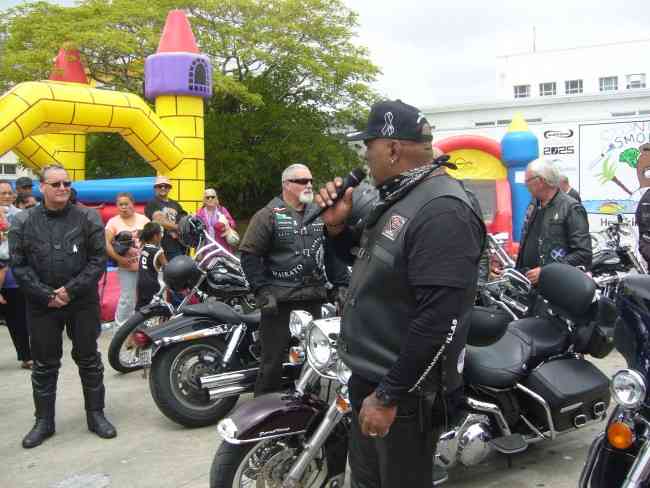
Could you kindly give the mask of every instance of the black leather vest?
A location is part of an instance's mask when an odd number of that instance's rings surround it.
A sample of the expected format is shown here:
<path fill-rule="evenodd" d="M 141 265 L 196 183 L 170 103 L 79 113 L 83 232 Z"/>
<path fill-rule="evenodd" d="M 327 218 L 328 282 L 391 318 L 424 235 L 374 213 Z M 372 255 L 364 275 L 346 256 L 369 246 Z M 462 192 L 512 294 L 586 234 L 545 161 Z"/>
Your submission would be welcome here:
<path fill-rule="evenodd" d="M 415 297 L 407 279 L 407 265 L 404 254 L 404 239 L 409 223 L 432 200 L 443 196 L 456 198 L 467 204 L 482 224 L 481 218 L 476 214 L 466 193 L 457 181 L 446 175 L 429 177 L 387 210 L 374 225 L 364 230 L 354 267 L 343 314 L 339 347 L 339 355 L 352 371 L 367 380 L 379 383 L 398 358 L 403 343 L 406 339 L 410 322 L 416 306 Z M 450 332 L 446 339 L 446 345 L 435 366 L 426 376 L 426 380 L 420 385 L 424 391 L 433 391 L 439 388 L 451 391 L 462 384 L 462 373 L 467 335 L 466 317 L 461 317 L 455 325 L 450 324 Z M 467 316 L 472 306 L 476 291 L 475 286 L 467 291 Z M 444 229 L 431 228 L 431 232 L 444 232 Z M 438 348 L 432 354 L 430 365 Z"/>
<path fill-rule="evenodd" d="M 296 210 L 289 206 L 280 198 L 276 197 L 266 206 L 272 209 L 273 229 L 273 243 L 271 252 L 264 258 L 270 283 L 274 286 L 294 288 L 306 286 L 322 285 L 326 284 L 326 278 L 324 264 L 324 225 L 320 217 L 304 229 L 302 225 L 303 220 L 319 210 L 317 206 L 313 204 L 306 205 L 304 217 L 300 216 Z"/>

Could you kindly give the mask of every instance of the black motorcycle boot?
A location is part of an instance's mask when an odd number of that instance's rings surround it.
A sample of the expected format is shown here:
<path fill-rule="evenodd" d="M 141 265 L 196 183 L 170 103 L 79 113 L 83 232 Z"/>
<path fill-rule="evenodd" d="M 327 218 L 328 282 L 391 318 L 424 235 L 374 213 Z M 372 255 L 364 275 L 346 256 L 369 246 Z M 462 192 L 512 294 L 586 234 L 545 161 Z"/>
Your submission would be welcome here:
<path fill-rule="evenodd" d="M 103 382 L 103 372 L 104 370 L 100 355 L 98 354 L 91 357 L 78 360 L 79 372 L 82 383 L 85 405 L 88 430 L 105 439 L 113 438 L 117 436 L 117 432 L 115 428 L 106 418 L 103 411 L 105 404 L 105 390 Z"/>
<path fill-rule="evenodd" d="M 38 361 L 34 361 L 32 373 L 33 398 L 34 400 L 36 421 L 29 433 L 22 439 L 22 446 L 27 449 L 35 447 L 41 444 L 55 433 L 55 423 L 54 419 L 55 415 L 56 388 L 58 375 L 58 366 L 55 364 L 46 364 Z"/>
<path fill-rule="evenodd" d="M 117 436 L 117 432 L 115 428 L 105 417 L 103 410 L 88 410 L 86 413 L 88 429 L 96 434 L 101 438 L 108 439 L 113 438 Z"/>

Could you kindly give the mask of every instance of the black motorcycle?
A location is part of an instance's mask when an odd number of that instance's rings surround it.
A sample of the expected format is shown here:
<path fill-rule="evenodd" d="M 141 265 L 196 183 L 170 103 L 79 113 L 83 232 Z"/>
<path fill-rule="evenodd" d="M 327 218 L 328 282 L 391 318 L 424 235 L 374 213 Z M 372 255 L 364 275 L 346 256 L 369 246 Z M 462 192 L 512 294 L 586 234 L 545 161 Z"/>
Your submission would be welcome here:
<path fill-rule="evenodd" d="M 620 315 L 614 334 L 615 345 L 626 361 L 628 368 L 618 371 L 611 379 L 611 393 L 616 406 L 609 418 L 605 431 L 598 436 L 591 445 L 579 482 L 579 488 L 638 488 L 650 486 L 650 406 L 647 396 L 647 390 L 650 379 L 650 275 L 630 275 L 622 279 L 617 291 L 616 300 Z"/>
<path fill-rule="evenodd" d="M 470 319 L 464 374 L 466 386 L 460 408 L 450 413 L 448 430 L 441 435 L 435 462 L 448 470 L 456 465 L 473 466 L 479 464 L 493 451 L 510 455 L 527 450 L 529 445 L 580 429 L 592 423 L 604 420 L 610 399 L 608 378 L 585 358 L 585 353 L 604 358 L 613 348 L 609 332 L 614 326 L 611 301 L 599 298 L 594 281 L 581 271 L 568 265 L 554 264 L 542 268 L 538 292 L 549 302 L 544 316 L 509 321 L 493 314 L 473 313 Z M 302 487 L 343 486 L 350 407 L 347 395 L 347 383 L 351 372 L 337 356 L 336 346 L 339 330 L 339 318 L 311 321 L 303 333 L 307 360 L 294 394 L 276 393 L 262 396 L 243 404 L 218 424 L 218 430 L 223 440 L 212 462 L 210 488 L 232 488 L 246 485 Z M 309 392 L 307 386 L 317 376 L 337 380 L 340 385 L 336 397 L 327 402 Z"/>
<path fill-rule="evenodd" d="M 192 232 L 199 237 L 196 243 L 200 250 L 194 257 L 194 262 L 199 267 L 205 269 L 205 273 L 193 272 L 188 273 L 189 279 L 180 280 L 184 290 L 176 282 L 172 288 L 170 273 L 163 274 L 163 278 L 160 283 L 161 288 L 149 304 L 137 310 L 113 335 L 107 354 L 109 363 L 113 369 L 121 373 L 127 373 L 140 370 L 151 363 L 151 348 L 139 346 L 135 339 L 140 335 L 133 332 L 137 330 L 145 330 L 158 326 L 181 312 L 185 306 L 195 301 L 204 302 L 211 298 L 225 303 L 240 312 L 251 311 L 255 308 L 254 299 L 236 258 L 215 241 L 211 240 L 198 221 L 193 223 Z M 193 267 L 188 256 L 176 256 L 168 265 L 171 270 L 185 266 Z M 174 288 L 184 297 L 175 304 L 171 299 Z"/>

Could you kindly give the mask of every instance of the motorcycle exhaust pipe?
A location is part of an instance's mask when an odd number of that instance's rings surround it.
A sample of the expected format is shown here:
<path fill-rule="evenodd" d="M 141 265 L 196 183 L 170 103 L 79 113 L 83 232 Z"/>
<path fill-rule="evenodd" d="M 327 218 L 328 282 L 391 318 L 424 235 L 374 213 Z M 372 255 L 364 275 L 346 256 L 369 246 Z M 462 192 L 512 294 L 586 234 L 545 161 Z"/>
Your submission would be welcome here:
<path fill-rule="evenodd" d="M 200 378 L 201 387 L 210 389 L 223 387 L 241 383 L 255 382 L 260 368 L 258 367 L 248 369 L 210 375 Z"/>
<path fill-rule="evenodd" d="M 259 370 L 259 367 L 242 370 L 207 376 L 200 378 L 201 387 L 207 389 L 211 400 L 224 398 L 226 397 L 253 391 Z M 283 363 L 283 383 L 292 384 L 295 375 L 291 374 L 294 369 L 302 366 L 291 363 Z"/>
<path fill-rule="evenodd" d="M 210 401 L 217 400 L 241 394 L 253 392 L 255 383 L 254 382 L 249 384 L 243 385 L 235 385 L 218 388 L 211 389 L 208 391 Z"/>

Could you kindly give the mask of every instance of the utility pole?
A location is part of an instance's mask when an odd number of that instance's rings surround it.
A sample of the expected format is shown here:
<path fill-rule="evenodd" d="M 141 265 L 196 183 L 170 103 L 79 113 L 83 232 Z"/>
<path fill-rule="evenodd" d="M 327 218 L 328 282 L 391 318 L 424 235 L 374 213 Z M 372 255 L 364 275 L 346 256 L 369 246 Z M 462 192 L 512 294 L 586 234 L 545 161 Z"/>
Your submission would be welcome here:
<path fill-rule="evenodd" d="M 536 51 L 536 26 L 533 26 L 533 53 L 537 52 Z"/>

